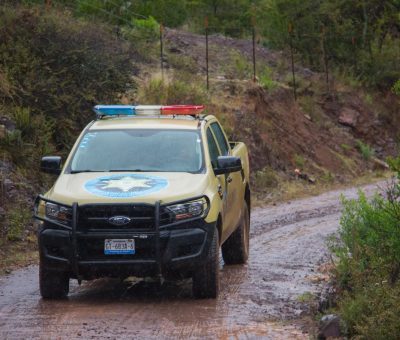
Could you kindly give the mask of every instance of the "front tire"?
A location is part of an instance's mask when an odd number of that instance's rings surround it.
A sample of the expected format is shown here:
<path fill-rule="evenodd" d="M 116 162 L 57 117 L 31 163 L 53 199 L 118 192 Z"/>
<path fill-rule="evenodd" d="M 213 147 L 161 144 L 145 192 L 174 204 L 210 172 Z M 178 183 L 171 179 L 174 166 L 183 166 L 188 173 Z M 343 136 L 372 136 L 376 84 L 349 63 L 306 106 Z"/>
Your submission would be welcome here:
<path fill-rule="evenodd" d="M 69 277 L 68 273 L 46 269 L 40 263 L 39 270 L 39 280 L 40 290 L 41 296 L 45 299 L 63 299 L 68 295 L 69 291 Z"/>
<path fill-rule="evenodd" d="M 247 262 L 249 254 L 249 241 L 250 219 L 249 209 L 246 201 L 244 201 L 240 224 L 236 230 L 229 237 L 222 246 L 222 254 L 225 264 L 229 265 L 234 264 L 243 264 Z"/>
<path fill-rule="evenodd" d="M 217 298 L 219 291 L 219 238 L 218 231 L 215 229 L 212 241 L 209 251 L 207 262 L 193 274 L 193 284 L 192 289 L 194 297 L 199 299 L 212 298 Z"/>

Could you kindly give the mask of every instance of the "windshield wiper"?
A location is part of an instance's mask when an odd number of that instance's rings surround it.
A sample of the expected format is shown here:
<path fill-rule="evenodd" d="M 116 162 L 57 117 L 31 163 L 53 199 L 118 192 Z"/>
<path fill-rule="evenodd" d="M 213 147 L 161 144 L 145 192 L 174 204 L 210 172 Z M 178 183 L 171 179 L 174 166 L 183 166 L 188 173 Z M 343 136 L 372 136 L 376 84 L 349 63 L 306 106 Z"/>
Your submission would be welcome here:
<path fill-rule="evenodd" d="M 140 169 L 113 169 L 109 170 L 109 172 L 158 172 L 159 170 Z"/>
<path fill-rule="evenodd" d="M 102 170 L 71 170 L 70 173 L 73 174 L 88 172 L 105 172 Z"/>

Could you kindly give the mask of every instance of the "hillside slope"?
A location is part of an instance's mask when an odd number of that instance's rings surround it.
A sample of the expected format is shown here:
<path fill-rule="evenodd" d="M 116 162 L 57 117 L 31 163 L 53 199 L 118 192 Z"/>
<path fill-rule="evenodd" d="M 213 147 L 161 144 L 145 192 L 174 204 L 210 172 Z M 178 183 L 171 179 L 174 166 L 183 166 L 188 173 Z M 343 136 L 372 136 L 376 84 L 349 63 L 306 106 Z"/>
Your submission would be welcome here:
<path fill-rule="evenodd" d="M 257 171 L 268 168 L 291 175 L 295 167 L 322 181 L 345 181 L 358 176 L 372 169 L 385 166 L 375 159 L 383 160 L 390 155 L 395 155 L 398 150 L 399 137 L 397 127 L 400 123 L 399 100 L 392 93 L 374 93 L 362 88 L 346 85 L 346 77 L 332 77 L 330 92 L 326 90 L 325 75 L 295 65 L 298 88 L 297 92 L 298 100 L 294 100 L 291 84 L 291 72 L 289 60 L 286 53 L 273 51 L 258 45 L 256 51 L 259 83 L 245 80 L 251 78 L 252 45 L 250 40 L 239 40 L 216 35 L 210 37 L 210 102 L 209 111 L 216 113 L 229 129 L 232 139 L 241 139 L 250 146 L 253 169 Z M 175 30 L 168 30 L 166 35 L 168 48 L 173 61 L 181 56 L 193 60 L 193 70 L 204 79 L 205 73 L 205 37 Z M 179 79 L 179 70 L 174 69 L 171 76 Z"/>

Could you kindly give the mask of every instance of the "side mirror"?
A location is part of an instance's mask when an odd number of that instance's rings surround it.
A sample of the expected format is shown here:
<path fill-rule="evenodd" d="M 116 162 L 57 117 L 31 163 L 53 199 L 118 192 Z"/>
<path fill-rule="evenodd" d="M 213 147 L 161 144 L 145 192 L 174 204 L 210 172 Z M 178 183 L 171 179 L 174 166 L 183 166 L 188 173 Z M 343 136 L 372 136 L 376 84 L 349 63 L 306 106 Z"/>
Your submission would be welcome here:
<path fill-rule="evenodd" d="M 219 156 L 217 159 L 217 166 L 218 167 L 214 168 L 214 173 L 217 175 L 223 174 L 227 174 L 233 172 L 241 171 L 242 169 L 241 159 L 239 157 L 231 156 Z"/>
<path fill-rule="evenodd" d="M 42 157 L 40 167 L 41 171 L 46 173 L 55 174 L 60 174 L 61 172 L 61 164 L 62 160 L 60 156 L 44 156 L 46 157 Z"/>

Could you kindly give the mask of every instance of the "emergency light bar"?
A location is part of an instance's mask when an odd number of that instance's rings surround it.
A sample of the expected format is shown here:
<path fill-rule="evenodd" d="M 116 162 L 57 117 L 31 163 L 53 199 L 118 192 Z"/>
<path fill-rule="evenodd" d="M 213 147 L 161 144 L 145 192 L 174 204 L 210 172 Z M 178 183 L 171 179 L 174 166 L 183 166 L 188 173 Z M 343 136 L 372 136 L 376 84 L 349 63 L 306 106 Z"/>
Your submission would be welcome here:
<path fill-rule="evenodd" d="M 204 105 L 170 105 L 166 106 L 150 105 L 139 105 L 135 106 L 129 105 L 97 105 L 93 108 L 98 118 L 99 117 L 108 116 L 142 116 L 149 115 L 147 116 L 168 115 L 197 115 L 201 113 L 204 109 Z"/>

